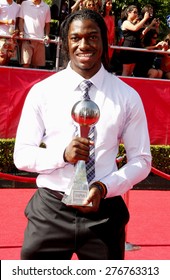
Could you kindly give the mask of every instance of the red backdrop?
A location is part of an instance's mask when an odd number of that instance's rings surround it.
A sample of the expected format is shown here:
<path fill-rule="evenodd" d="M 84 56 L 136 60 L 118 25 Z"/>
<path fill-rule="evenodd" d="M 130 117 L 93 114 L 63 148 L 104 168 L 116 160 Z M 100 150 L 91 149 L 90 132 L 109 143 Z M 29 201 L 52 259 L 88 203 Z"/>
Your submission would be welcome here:
<path fill-rule="evenodd" d="M 55 73 L 56 72 L 51 71 L 33 70 L 29 69 L 1 67 L 0 70 L 0 138 L 14 138 L 15 136 L 17 127 L 21 112 L 22 107 L 26 96 L 29 90 L 33 84 Z M 155 80 L 135 78 L 131 78 L 119 77 L 123 80 L 137 90 L 141 97 L 143 102 L 148 122 L 151 144 L 155 144 L 170 145 L 170 81 L 166 80 Z"/>

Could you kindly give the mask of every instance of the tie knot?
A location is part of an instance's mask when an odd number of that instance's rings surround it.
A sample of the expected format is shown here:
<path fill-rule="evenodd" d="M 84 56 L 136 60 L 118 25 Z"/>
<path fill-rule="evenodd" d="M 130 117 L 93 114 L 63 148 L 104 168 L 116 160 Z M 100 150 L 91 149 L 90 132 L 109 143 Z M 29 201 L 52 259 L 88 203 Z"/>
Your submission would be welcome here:
<path fill-rule="evenodd" d="M 83 94 L 83 99 L 90 99 L 88 92 L 90 88 L 92 85 L 93 84 L 89 81 L 87 80 L 83 80 L 85 81 L 81 82 L 79 86 Z"/>

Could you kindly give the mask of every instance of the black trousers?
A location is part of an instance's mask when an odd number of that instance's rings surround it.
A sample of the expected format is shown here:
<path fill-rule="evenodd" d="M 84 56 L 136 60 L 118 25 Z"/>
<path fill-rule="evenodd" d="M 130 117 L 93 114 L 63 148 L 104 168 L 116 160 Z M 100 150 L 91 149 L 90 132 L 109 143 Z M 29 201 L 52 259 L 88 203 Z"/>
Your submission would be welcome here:
<path fill-rule="evenodd" d="M 21 259 L 26 260 L 69 260 L 75 252 L 80 260 L 119 260 L 124 259 L 125 243 L 125 226 L 129 219 L 129 212 L 121 196 L 101 200 L 99 211 L 96 213 L 84 214 L 71 207 L 69 207 L 64 204 L 53 194 L 48 190 L 39 188 L 35 193 L 29 202 L 25 210 L 25 214 L 28 220 L 28 223 L 25 231 L 23 244 L 21 254 Z"/>

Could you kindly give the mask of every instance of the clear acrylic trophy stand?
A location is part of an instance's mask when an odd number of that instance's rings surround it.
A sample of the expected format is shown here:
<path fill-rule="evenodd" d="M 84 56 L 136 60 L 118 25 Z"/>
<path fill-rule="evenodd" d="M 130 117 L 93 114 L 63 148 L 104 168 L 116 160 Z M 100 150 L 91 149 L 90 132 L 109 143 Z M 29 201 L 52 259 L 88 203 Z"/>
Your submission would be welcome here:
<path fill-rule="evenodd" d="M 88 185 L 86 173 L 86 169 L 85 162 L 81 160 L 82 161 L 78 161 L 75 167 L 75 173 L 72 181 L 71 182 L 67 191 L 64 195 L 62 201 L 63 202 L 68 205 L 82 205 L 88 195 L 89 191 L 89 187 Z"/>

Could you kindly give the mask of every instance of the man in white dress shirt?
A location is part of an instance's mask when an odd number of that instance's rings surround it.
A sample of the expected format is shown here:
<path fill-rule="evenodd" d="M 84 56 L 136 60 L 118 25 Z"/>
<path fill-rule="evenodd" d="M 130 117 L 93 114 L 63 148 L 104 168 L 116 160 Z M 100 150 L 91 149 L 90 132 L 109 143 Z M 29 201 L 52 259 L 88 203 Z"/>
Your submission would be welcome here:
<path fill-rule="evenodd" d="M 34 67 L 32 68 L 45 67 L 45 44 L 39 41 L 34 40 L 37 39 L 44 39 L 47 43 L 49 42 L 50 24 L 51 18 L 50 7 L 42 0 L 28 0 L 22 2 L 19 15 L 19 36 L 22 38 L 30 38 L 30 40 L 25 40 L 22 42 L 21 53 L 21 63 L 24 68 Z"/>
<path fill-rule="evenodd" d="M 38 189 L 27 206 L 25 212 L 28 222 L 21 254 L 22 259 L 70 259 L 75 252 L 79 259 L 107 260 L 116 259 L 124 259 L 125 235 L 125 226 L 129 219 L 128 210 L 122 198 L 125 193 L 149 174 L 151 166 L 150 144 L 145 113 L 140 97 L 136 91 L 118 78 L 109 72 L 108 61 L 107 29 L 103 19 L 98 13 L 88 10 L 82 10 L 71 14 L 63 23 L 61 28 L 62 44 L 65 58 L 68 62 L 67 68 L 33 86 L 26 98 L 17 132 L 14 154 L 14 162 L 19 169 L 38 173 L 37 184 Z M 71 111 L 74 104 L 81 99 L 82 95 L 79 85 L 83 80 L 89 80 L 92 84 L 89 93 L 91 100 L 97 104 L 100 110 L 100 117 L 95 127 L 95 178 L 89 183 L 89 193 L 82 206 L 68 206 L 61 201 L 64 194 L 67 190 L 74 174 L 75 164 L 80 160 L 88 161 L 90 148 L 94 143 L 88 138 L 75 136 L 75 124 L 71 117 Z M 118 171 L 116 160 L 120 141 L 124 142 L 128 162 Z M 39 147 L 43 141 L 45 148 Z"/>

